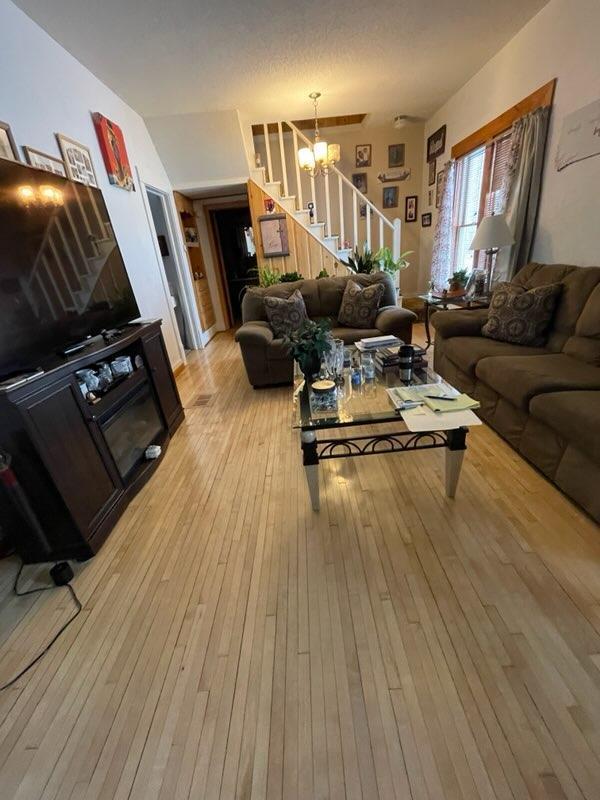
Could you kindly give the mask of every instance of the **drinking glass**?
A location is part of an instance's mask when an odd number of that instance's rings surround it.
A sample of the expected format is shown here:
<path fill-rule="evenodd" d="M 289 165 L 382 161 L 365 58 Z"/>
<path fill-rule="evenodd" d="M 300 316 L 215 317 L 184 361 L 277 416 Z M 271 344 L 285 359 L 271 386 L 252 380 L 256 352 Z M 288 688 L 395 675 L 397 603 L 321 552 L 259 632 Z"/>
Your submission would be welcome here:
<path fill-rule="evenodd" d="M 375 365 L 374 361 L 373 354 L 369 353 L 363 353 L 361 361 L 363 373 L 365 381 L 374 381 L 375 377 Z"/>

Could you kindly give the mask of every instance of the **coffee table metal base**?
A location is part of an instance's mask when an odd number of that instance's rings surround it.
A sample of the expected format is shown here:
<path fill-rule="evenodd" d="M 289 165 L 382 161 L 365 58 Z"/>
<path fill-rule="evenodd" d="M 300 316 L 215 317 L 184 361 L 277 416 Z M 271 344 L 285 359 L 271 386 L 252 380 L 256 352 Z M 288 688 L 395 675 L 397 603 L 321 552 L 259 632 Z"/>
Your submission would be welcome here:
<path fill-rule="evenodd" d="M 452 430 L 419 432 L 404 431 L 371 435 L 331 439 L 318 439 L 315 430 L 301 431 L 301 445 L 303 453 L 303 462 L 313 510 L 318 511 L 320 507 L 320 500 L 318 466 L 320 461 L 335 458 L 342 458 L 439 448 L 446 448 L 445 473 L 445 495 L 451 499 L 455 496 L 464 454 L 468 429 L 463 427 Z"/>

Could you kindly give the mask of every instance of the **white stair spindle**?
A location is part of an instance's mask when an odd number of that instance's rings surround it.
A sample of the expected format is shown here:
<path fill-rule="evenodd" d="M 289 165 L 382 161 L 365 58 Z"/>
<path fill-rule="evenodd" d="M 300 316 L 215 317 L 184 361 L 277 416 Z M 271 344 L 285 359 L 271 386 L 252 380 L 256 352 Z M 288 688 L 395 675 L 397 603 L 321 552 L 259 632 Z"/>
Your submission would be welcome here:
<path fill-rule="evenodd" d="M 401 220 L 398 218 L 394 218 L 393 223 L 393 233 L 392 254 L 394 260 L 398 260 L 400 256 L 401 252 Z"/>
<path fill-rule="evenodd" d="M 343 184 L 341 174 L 338 173 L 338 183 L 339 205 L 340 234 L 340 239 L 339 244 L 341 248 L 345 248 L 345 225 L 344 214 L 343 191 Z"/>
<path fill-rule="evenodd" d="M 267 157 L 267 161 L 268 181 L 272 182 L 274 179 L 272 167 L 272 162 L 269 137 L 268 125 L 263 123 L 263 129 L 265 141 L 266 153 Z"/>
<path fill-rule="evenodd" d="M 358 240 L 358 205 L 357 194 L 354 190 L 352 194 L 353 206 L 353 241 L 352 243 L 353 249 L 357 246 Z"/>
<path fill-rule="evenodd" d="M 302 193 L 301 176 L 298 158 L 297 156 L 298 150 L 298 139 L 296 130 L 294 128 L 293 133 L 293 148 L 296 176 L 297 190 L 296 192 L 299 210 L 303 209 L 303 200 Z"/>
<path fill-rule="evenodd" d="M 367 203 L 366 210 L 366 245 L 368 250 L 371 250 L 371 207 L 369 203 Z"/>
<path fill-rule="evenodd" d="M 325 185 L 325 191 L 326 213 L 326 228 L 327 236 L 332 236 L 331 223 L 331 212 L 330 195 L 329 178 L 329 174 L 326 172 L 324 181 Z"/>
<path fill-rule="evenodd" d="M 284 196 L 289 196 L 288 186 L 288 182 L 284 143 L 282 125 L 281 121 L 277 123 L 278 129 L 278 136 L 282 170 L 283 180 Z"/>
<path fill-rule="evenodd" d="M 381 216 L 379 219 L 379 247 L 381 250 L 384 246 L 384 226 L 383 219 Z"/>

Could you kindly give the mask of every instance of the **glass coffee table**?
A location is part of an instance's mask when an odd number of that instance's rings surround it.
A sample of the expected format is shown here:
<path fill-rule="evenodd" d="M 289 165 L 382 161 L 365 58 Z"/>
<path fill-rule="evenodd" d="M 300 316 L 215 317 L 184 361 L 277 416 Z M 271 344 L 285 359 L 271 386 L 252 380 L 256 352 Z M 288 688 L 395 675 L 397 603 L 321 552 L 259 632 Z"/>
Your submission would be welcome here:
<path fill-rule="evenodd" d="M 311 403 L 309 388 L 300 375 L 295 378 L 293 418 L 293 427 L 299 430 L 305 472 L 313 510 L 318 511 L 320 506 L 318 464 L 324 460 L 401 452 L 406 453 L 429 449 L 445 448 L 445 493 L 450 499 L 455 496 L 464 454 L 469 425 L 482 424 L 473 412 L 455 412 L 440 415 L 437 421 L 426 422 L 431 428 L 415 431 L 409 429 L 390 399 L 386 389 L 421 384 L 449 384 L 431 369 L 414 371 L 411 382 L 402 381 L 398 370 L 376 373 L 375 380 L 363 382 L 360 386 L 351 386 L 350 371 L 344 369 L 344 385 L 338 389 L 337 407 L 335 411 L 317 411 Z M 376 427 L 376 431 L 366 434 L 353 430 L 362 426 Z M 336 431 L 334 439 L 327 435 L 327 431 Z M 456 414 L 456 425 L 450 418 Z"/>

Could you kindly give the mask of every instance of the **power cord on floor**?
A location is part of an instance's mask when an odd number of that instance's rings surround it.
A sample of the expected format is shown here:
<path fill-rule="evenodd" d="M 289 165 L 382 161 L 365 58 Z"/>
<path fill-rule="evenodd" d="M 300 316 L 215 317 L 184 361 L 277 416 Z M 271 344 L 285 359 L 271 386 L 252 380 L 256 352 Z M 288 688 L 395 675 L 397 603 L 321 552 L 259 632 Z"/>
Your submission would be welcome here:
<path fill-rule="evenodd" d="M 41 652 L 22 670 L 8 682 L 0 687 L 0 692 L 9 688 L 13 685 L 39 662 L 71 624 L 75 620 L 82 610 L 82 605 L 75 591 L 69 582 L 73 576 L 72 568 L 65 562 L 61 562 L 51 567 L 50 574 L 54 582 L 54 586 L 45 586 L 20 592 L 18 586 L 25 564 L 22 563 L 17 573 L 13 587 L 14 594 L 20 597 L 51 590 L 59 586 L 65 586 L 70 593 L 76 607 L 76 611 L 70 618 L 59 630 Z"/>

